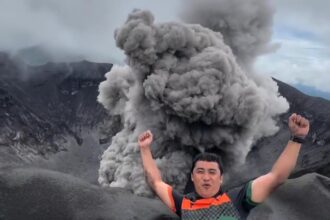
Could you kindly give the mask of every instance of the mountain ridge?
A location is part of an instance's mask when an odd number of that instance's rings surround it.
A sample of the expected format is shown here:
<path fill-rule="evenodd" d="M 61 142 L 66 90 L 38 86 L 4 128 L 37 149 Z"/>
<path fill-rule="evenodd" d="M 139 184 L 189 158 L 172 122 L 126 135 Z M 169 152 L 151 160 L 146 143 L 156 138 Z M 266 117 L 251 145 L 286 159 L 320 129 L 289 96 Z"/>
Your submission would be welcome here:
<path fill-rule="evenodd" d="M 113 118 L 109 116 L 104 108 L 97 102 L 98 88 L 99 83 L 104 80 L 104 74 L 110 70 L 112 65 L 104 63 L 94 63 L 86 61 L 71 63 L 48 63 L 44 65 L 34 67 L 23 64 L 19 61 L 13 60 L 3 52 L 0 56 L 0 116 L 2 125 L 0 129 L 0 152 L 6 152 L 6 155 L 26 162 L 30 162 L 41 157 L 46 159 L 62 151 L 68 151 L 73 143 L 78 148 L 90 139 L 83 140 L 86 135 L 93 139 L 92 143 L 98 143 L 94 149 L 101 153 L 110 143 L 111 139 L 119 130 L 121 126 L 121 120 L 119 116 Z M 272 137 L 262 138 L 252 149 L 247 158 L 246 163 L 238 174 L 242 177 L 228 185 L 236 185 L 247 179 L 255 177 L 268 170 L 285 145 L 289 137 L 287 126 L 287 119 L 292 112 L 300 113 L 311 121 L 311 130 L 306 143 L 302 149 L 296 170 L 293 176 L 301 175 L 310 172 L 318 172 L 330 177 L 330 170 L 326 168 L 330 161 L 330 152 L 329 148 L 330 140 L 330 102 L 324 99 L 306 95 L 294 88 L 274 78 L 279 87 L 279 93 L 287 99 L 290 104 L 290 111 L 281 115 L 278 124 L 280 131 Z M 96 168 L 99 159 L 96 155 L 93 162 Z M 254 171 L 247 175 L 241 174 L 249 169 Z"/>

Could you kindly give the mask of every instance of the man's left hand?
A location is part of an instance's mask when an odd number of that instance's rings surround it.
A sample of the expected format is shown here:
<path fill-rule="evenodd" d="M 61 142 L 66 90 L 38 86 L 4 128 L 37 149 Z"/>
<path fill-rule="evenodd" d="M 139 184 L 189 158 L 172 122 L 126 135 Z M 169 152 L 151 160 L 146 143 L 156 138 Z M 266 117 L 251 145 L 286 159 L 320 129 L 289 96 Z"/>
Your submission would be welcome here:
<path fill-rule="evenodd" d="M 292 135 L 297 136 L 302 138 L 306 137 L 309 131 L 310 126 L 308 120 L 300 115 L 294 113 L 289 117 L 289 121 L 288 123 L 290 131 Z"/>

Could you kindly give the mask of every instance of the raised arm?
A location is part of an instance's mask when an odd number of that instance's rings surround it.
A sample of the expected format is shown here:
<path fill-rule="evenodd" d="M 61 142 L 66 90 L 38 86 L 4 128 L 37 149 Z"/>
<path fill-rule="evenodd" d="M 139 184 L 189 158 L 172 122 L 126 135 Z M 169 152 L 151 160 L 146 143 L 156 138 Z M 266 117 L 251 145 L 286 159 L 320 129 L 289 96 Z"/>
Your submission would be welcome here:
<path fill-rule="evenodd" d="M 151 132 L 148 130 L 140 135 L 138 139 L 138 143 L 140 148 L 141 158 L 142 158 L 143 166 L 147 181 L 149 185 L 155 192 L 162 201 L 171 209 L 173 209 L 172 205 L 171 198 L 169 195 L 169 191 L 168 190 L 170 186 L 164 182 L 163 181 L 159 170 L 153 158 L 151 153 L 150 146 L 153 140 L 153 136 Z"/>
<path fill-rule="evenodd" d="M 295 168 L 301 146 L 301 143 L 299 143 L 299 139 L 302 140 L 306 137 L 309 131 L 309 121 L 303 117 L 294 113 L 289 118 L 288 125 L 292 136 L 298 137 L 298 140 L 290 140 L 278 159 L 273 166 L 270 172 L 265 175 L 259 177 L 255 179 L 252 183 L 252 201 L 258 203 L 263 202 L 270 194 L 273 191 L 288 178 L 290 174 L 293 170 Z"/>

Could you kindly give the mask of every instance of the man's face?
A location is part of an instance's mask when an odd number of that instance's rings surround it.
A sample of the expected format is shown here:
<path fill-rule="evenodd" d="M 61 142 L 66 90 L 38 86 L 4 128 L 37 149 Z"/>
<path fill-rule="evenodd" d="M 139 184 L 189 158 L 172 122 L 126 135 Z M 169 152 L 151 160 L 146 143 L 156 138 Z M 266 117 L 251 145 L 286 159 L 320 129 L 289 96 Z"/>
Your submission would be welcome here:
<path fill-rule="evenodd" d="M 217 162 L 201 161 L 197 161 L 193 170 L 193 173 L 191 174 L 191 178 L 194 184 L 195 189 L 198 194 L 202 197 L 205 198 L 209 198 L 213 196 L 220 190 L 220 186 L 222 182 L 222 175 L 220 172 L 220 170 Z"/>

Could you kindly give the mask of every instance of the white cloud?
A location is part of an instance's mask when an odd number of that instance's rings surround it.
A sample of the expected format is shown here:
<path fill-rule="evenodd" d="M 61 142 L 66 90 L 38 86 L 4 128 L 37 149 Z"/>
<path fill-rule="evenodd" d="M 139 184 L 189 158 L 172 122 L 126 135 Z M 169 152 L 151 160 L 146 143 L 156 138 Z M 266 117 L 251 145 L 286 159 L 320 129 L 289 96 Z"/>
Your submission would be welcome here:
<path fill-rule="evenodd" d="M 304 0 L 292 0 L 288 1 L 280 0 L 276 0 L 277 14 L 276 12 L 274 25 L 275 34 L 273 40 L 281 44 L 281 48 L 277 52 L 260 58 L 257 62 L 257 69 L 261 72 L 265 72 L 282 81 L 292 84 L 301 84 L 313 87 L 322 91 L 330 92 L 330 87 L 328 86 L 330 82 L 330 63 L 329 59 L 330 53 L 330 49 L 329 44 L 330 40 L 330 26 L 327 24 L 330 19 L 330 15 L 328 11 L 330 7 L 330 2 L 319 0 L 314 1 Z"/>
<path fill-rule="evenodd" d="M 292 84 L 301 84 L 311 86 L 326 92 L 330 92 L 329 81 L 330 83 L 330 60 L 329 62 L 330 48 L 317 42 L 304 39 L 294 38 L 278 38 L 277 40 L 281 42 L 281 48 L 275 53 L 260 58 L 257 62 L 257 70 L 267 73 L 280 80 Z"/>

